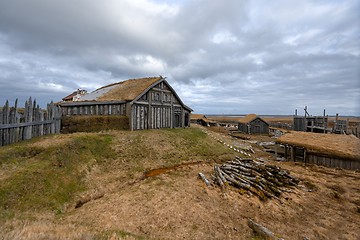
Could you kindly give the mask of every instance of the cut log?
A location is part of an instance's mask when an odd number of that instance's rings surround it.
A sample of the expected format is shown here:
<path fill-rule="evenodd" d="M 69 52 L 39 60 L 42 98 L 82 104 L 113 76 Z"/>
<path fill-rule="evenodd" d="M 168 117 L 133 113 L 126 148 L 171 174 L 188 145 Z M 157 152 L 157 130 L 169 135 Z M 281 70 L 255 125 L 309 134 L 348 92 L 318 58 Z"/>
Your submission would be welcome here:
<path fill-rule="evenodd" d="M 221 165 L 214 165 L 214 180 L 221 188 L 224 191 L 227 184 L 240 189 L 244 189 L 257 195 L 260 199 L 264 200 L 269 198 L 273 198 L 281 201 L 279 198 L 282 192 L 290 192 L 286 190 L 297 185 L 299 181 L 295 178 L 291 176 L 289 172 L 281 169 L 279 166 L 267 165 L 251 159 L 242 159 L 236 156 L 236 158 Z"/>
<path fill-rule="evenodd" d="M 275 236 L 275 234 L 270 231 L 270 230 L 259 224 L 250 219 L 248 219 L 248 226 L 258 235 L 262 237 L 267 240 L 284 240 L 281 238 L 279 238 Z"/>
<path fill-rule="evenodd" d="M 211 186 L 211 183 L 210 182 L 203 173 L 200 172 L 198 173 L 200 178 L 205 182 L 206 186 L 209 186 L 207 187 Z"/>

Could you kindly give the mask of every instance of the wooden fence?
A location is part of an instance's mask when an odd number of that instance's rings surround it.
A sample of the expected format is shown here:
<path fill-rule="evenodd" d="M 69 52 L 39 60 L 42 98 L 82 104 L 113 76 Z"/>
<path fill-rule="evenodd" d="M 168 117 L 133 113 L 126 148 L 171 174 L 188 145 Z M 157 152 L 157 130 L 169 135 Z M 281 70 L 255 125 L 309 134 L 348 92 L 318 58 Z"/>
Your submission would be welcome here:
<path fill-rule="evenodd" d="M 28 101 L 25 102 L 25 108 L 18 108 L 18 100 L 16 100 L 14 106 L 10 108 L 8 100 L 0 111 L 0 146 L 2 146 L 33 138 L 34 137 L 57 133 L 60 133 L 61 123 L 61 114 L 60 107 L 56 106 L 53 102 L 47 104 L 47 109 L 42 109 L 36 104 L 36 100 L 32 101 L 30 96 Z"/>

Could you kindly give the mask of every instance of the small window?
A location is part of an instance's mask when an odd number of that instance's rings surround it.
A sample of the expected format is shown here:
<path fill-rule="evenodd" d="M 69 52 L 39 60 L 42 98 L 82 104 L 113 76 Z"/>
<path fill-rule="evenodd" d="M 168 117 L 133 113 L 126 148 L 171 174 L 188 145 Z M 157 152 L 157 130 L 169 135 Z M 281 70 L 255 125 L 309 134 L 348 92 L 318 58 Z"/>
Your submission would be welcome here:
<path fill-rule="evenodd" d="M 164 94 L 164 101 L 167 102 L 171 102 L 171 95 L 169 94 Z"/>
<path fill-rule="evenodd" d="M 161 96 L 159 92 L 155 92 L 154 94 L 153 92 L 153 100 L 156 101 L 160 101 L 161 100 Z"/>

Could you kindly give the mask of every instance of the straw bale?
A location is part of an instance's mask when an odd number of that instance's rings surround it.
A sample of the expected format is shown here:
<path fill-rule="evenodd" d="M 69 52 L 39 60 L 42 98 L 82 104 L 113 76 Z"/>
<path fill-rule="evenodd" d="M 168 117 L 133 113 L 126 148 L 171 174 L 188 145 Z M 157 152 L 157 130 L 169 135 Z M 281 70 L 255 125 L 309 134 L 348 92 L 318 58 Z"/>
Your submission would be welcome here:
<path fill-rule="evenodd" d="M 286 134 L 277 139 L 278 143 L 293 145 L 302 147 L 306 148 L 308 152 L 318 153 L 323 155 L 341 158 L 356 160 L 360 161 L 360 139 L 359 139 L 352 135 L 327 134 L 304 132 L 297 132 L 293 131 Z"/>

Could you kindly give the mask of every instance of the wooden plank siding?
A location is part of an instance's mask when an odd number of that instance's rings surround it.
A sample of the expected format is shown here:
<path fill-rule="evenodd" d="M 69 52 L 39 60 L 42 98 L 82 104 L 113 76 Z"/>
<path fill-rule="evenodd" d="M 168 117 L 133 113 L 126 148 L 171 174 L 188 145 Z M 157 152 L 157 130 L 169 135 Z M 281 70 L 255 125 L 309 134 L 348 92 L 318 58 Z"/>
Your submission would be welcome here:
<path fill-rule="evenodd" d="M 182 127 L 189 126 L 190 123 L 189 118 L 190 112 L 185 109 L 179 102 L 177 98 L 170 89 L 163 81 L 152 88 L 147 92 L 141 96 L 138 100 L 132 103 L 131 112 L 131 125 L 132 123 L 131 130 L 153 129 L 166 128 Z M 187 122 L 185 122 L 185 113 L 187 113 Z"/>
<path fill-rule="evenodd" d="M 0 112 L 0 146 L 2 146 L 10 144 L 40 136 L 51 134 L 59 133 L 61 126 L 61 113 L 60 108 L 53 103 L 47 104 L 47 109 L 40 109 L 39 105 L 36 104 L 36 100 L 32 101 L 31 98 L 25 102 L 25 109 L 19 109 L 17 105 L 18 100 L 16 100 L 14 106 L 10 108 L 8 100 Z"/>
<path fill-rule="evenodd" d="M 360 168 L 360 161 L 353 160 L 349 159 L 342 159 L 334 157 L 317 155 L 313 154 L 307 154 L 306 158 L 306 162 L 308 163 L 325 166 L 325 167 L 336 168 L 340 168 L 352 170 L 359 170 Z"/>
<path fill-rule="evenodd" d="M 109 103 L 105 104 L 95 103 L 91 104 L 83 105 L 80 103 L 77 105 L 73 105 L 75 104 L 69 105 L 61 105 L 61 109 L 62 113 L 63 116 L 84 115 L 126 115 L 126 107 L 125 103 L 121 103 L 113 104 Z"/>
<path fill-rule="evenodd" d="M 170 100 L 175 97 L 170 93 L 166 90 L 166 95 L 159 91 L 159 88 L 154 91 L 149 91 L 149 95 L 152 99 L 146 102 L 142 99 L 133 103 L 132 110 L 132 130 L 153 129 L 166 128 L 181 127 L 185 126 L 184 117 L 184 110 L 180 104 L 174 104 L 175 101 Z M 163 99 L 167 99 L 167 101 L 161 100 Z M 177 119 L 175 123 L 175 119 Z"/>

